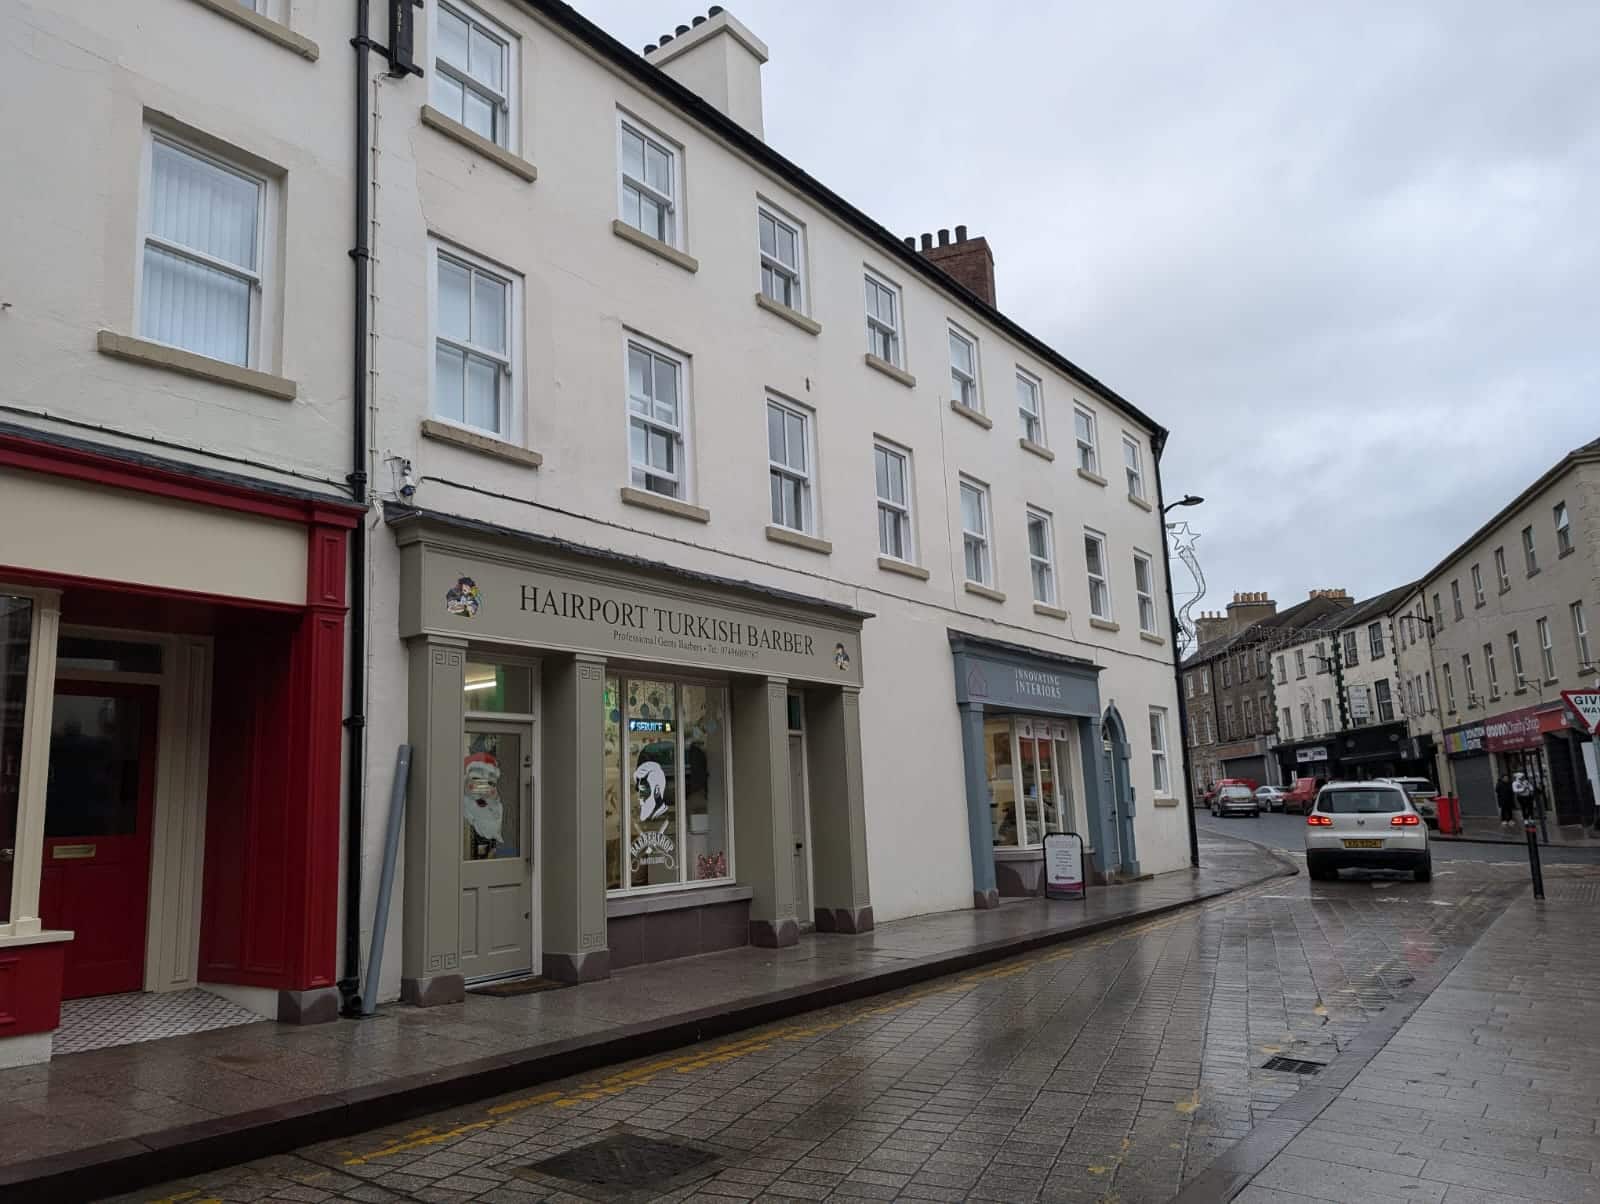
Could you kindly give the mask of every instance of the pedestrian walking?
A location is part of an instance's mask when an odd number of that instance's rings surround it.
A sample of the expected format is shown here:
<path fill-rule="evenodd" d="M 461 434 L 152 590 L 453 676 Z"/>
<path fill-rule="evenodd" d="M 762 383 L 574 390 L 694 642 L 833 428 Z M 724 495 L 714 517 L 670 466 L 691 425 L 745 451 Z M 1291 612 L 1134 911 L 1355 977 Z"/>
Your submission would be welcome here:
<path fill-rule="evenodd" d="M 1534 818 L 1536 813 L 1534 808 L 1535 788 L 1531 780 L 1522 771 L 1518 771 L 1512 781 L 1512 790 L 1525 820 Z"/>
<path fill-rule="evenodd" d="M 1500 776 L 1496 783 L 1495 791 L 1500 813 L 1501 827 L 1512 827 L 1514 822 L 1513 817 L 1515 802 L 1515 796 L 1510 776 L 1502 769 Z"/>

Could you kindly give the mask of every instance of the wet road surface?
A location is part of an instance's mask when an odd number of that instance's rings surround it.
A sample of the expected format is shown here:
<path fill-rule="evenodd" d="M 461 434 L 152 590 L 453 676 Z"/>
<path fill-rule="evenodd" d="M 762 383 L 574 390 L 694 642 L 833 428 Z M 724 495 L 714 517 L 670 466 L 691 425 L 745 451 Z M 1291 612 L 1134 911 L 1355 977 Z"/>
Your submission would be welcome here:
<path fill-rule="evenodd" d="M 1264 813 L 1254 818 L 1238 816 L 1226 818 L 1213 817 L 1207 810 L 1197 812 L 1198 825 L 1202 830 L 1245 839 L 1294 853 L 1303 853 L 1305 822 L 1304 816 L 1278 812 Z M 1433 856 L 1438 861 L 1473 861 L 1520 866 L 1526 869 L 1528 859 L 1525 846 L 1434 840 L 1431 844 Z M 1600 866 L 1600 849 L 1540 846 L 1541 861 L 1546 864 L 1579 864 Z"/>

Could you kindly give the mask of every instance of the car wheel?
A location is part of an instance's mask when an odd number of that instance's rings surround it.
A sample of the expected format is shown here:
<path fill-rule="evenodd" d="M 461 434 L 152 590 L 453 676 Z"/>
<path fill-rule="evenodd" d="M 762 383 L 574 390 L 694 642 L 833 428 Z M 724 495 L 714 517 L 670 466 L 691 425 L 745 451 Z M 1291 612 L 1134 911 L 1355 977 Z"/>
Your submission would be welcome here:
<path fill-rule="evenodd" d="M 1325 881 L 1336 876 L 1336 871 L 1331 871 L 1319 857 L 1308 854 L 1307 860 L 1308 876 L 1315 881 Z"/>
<path fill-rule="evenodd" d="M 1430 882 L 1432 878 L 1431 854 L 1424 854 L 1423 860 L 1415 870 L 1414 875 L 1415 880 L 1420 883 Z"/>

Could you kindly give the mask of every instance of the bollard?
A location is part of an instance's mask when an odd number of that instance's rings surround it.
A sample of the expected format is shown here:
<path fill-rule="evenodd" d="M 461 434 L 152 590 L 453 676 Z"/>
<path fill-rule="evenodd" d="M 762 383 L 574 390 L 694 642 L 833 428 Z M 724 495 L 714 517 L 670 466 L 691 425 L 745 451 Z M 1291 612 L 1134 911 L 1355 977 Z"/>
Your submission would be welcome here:
<path fill-rule="evenodd" d="M 1544 888 L 1538 843 L 1538 831 L 1536 821 L 1531 817 L 1525 817 L 1524 825 L 1528 849 L 1534 899 L 1541 901 L 1545 899 Z"/>

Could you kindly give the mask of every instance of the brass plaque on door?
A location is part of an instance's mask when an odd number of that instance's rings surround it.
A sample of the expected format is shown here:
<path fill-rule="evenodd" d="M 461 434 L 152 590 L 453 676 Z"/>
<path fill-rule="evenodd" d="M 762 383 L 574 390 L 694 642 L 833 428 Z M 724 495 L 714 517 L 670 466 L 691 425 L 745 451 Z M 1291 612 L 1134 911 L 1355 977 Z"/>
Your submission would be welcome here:
<path fill-rule="evenodd" d="M 53 859 L 61 860 L 74 859 L 91 859 L 96 856 L 97 846 L 93 844 L 72 844 L 70 845 L 58 845 L 53 848 L 52 853 Z"/>

